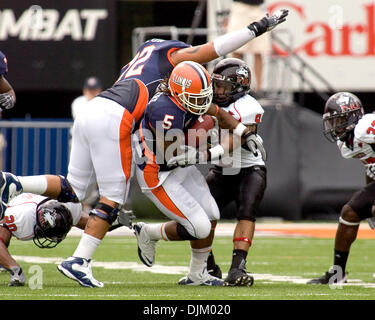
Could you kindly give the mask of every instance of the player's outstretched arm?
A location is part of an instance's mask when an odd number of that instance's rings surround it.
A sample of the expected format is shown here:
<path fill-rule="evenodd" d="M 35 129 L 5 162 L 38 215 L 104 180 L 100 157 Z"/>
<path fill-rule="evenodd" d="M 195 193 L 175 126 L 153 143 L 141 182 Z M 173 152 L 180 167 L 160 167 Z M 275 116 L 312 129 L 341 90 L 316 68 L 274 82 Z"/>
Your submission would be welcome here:
<path fill-rule="evenodd" d="M 10 242 L 11 237 L 12 237 L 11 233 L 7 227 L 0 225 L 0 263 L 4 268 L 9 269 L 13 267 L 19 266 L 15 260 L 11 257 L 7 248 Z"/>
<path fill-rule="evenodd" d="M 212 41 L 202 45 L 178 50 L 171 54 L 171 60 L 175 65 L 183 61 L 194 61 L 200 63 L 205 63 L 232 52 L 236 50 L 258 36 L 275 28 L 276 26 L 285 21 L 288 14 L 288 10 L 282 9 L 269 16 L 268 14 L 260 20 L 252 23 L 246 27 L 243 28 L 236 31 L 225 34 Z"/>

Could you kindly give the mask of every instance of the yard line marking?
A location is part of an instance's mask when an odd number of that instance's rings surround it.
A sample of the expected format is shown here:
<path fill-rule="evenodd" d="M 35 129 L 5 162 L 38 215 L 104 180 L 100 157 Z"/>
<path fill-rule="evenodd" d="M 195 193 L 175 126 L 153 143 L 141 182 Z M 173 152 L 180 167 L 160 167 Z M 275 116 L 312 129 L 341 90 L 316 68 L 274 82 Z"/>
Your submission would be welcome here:
<path fill-rule="evenodd" d="M 190 271 L 188 266 L 170 266 L 155 264 L 152 268 L 144 266 L 145 265 L 135 262 L 128 262 L 118 261 L 114 262 L 92 261 L 92 267 L 101 267 L 106 269 L 117 270 L 125 269 L 137 272 L 148 272 L 160 274 L 186 274 Z M 275 275 L 271 274 L 266 274 L 250 273 L 256 281 L 271 282 L 290 282 L 296 284 L 305 284 L 312 278 L 305 278 L 298 276 Z M 14 256 L 14 260 L 23 261 L 29 263 L 52 264 L 60 264 L 64 259 L 60 257 L 50 257 L 28 256 Z M 347 284 L 342 284 L 342 286 L 360 286 L 366 288 L 375 288 L 375 283 L 366 283 L 359 279 L 349 279 Z M 226 277 L 225 272 L 222 277 Z"/>

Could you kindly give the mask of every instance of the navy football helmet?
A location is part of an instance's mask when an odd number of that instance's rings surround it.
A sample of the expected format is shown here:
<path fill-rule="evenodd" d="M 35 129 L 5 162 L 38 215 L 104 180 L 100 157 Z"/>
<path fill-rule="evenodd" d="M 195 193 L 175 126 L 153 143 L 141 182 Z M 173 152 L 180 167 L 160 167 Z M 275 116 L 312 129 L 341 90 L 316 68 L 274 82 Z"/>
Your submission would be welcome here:
<path fill-rule="evenodd" d="M 33 240 L 36 245 L 41 248 L 53 248 L 64 239 L 71 228 L 73 223 L 72 215 L 69 209 L 65 206 L 59 202 L 55 200 L 48 199 L 44 202 L 41 202 L 38 206 L 36 212 L 36 224 L 34 228 L 34 236 Z"/>

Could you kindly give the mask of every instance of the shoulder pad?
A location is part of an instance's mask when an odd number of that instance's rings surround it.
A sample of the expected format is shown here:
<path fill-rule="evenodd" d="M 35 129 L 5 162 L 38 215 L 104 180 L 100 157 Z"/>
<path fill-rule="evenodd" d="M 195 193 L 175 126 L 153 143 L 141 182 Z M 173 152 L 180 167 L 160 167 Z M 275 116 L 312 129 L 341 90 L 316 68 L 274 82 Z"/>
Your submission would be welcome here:
<path fill-rule="evenodd" d="M 374 112 L 369 114 L 365 114 L 359 121 L 355 127 L 354 132 L 355 138 L 356 138 L 361 141 L 370 144 L 374 144 L 375 142 L 375 116 Z"/>
<path fill-rule="evenodd" d="M 233 113 L 235 118 L 245 124 L 258 124 L 262 121 L 263 113 L 264 115 L 264 110 L 259 103 L 259 102 L 249 95 L 245 95 L 229 106 L 229 110 Z M 236 113 L 239 116 L 235 117 Z"/>

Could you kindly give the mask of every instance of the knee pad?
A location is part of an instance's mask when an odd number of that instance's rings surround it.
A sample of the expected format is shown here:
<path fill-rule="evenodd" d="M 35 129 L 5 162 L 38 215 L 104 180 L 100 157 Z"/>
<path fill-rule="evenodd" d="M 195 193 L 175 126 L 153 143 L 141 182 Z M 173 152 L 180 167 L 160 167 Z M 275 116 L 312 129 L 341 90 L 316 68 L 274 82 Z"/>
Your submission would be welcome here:
<path fill-rule="evenodd" d="M 102 203 L 99 202 L 96 206 L 95 208 L 90 211 L 89 215 L 94 215 L 105 221 L 110 225 L 117 219 L 119 208 L 117 207 L 114 208 L 106 204 Z M 105 212 L 105 214 L 98 210 L 99 209 Z"/>
<path fill-rule="evenodd" d="M 60 175 L 61 187 L 61 191 L 57 198 L 58 201 L 61 202 L 73 202 L 77 203 L 80 201 L 79 200 L 70 184 L 67 179 L 63 176 Z"/>

